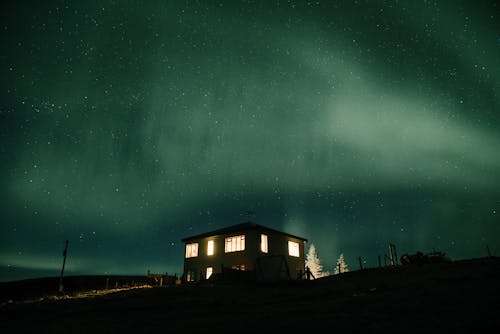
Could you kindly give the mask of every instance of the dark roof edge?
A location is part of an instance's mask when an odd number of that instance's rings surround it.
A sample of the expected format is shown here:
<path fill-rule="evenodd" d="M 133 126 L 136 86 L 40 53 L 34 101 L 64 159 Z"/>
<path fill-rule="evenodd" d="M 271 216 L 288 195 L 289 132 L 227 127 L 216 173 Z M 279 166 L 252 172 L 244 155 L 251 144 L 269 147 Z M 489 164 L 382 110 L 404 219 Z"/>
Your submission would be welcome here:
<path fill-rule="evenodd" d="M 261 225 L 250 222 L 245 222 L 247 223 L 243 223 L 223 228 L 208 232 L 188 237 L 181 239 L 182 243 L 190 240 L 222 234 L 246 230 L 253 229 L 261 229 L 289 236 L 307 242 L 308 240 L 304 238 L 281 231 L 274 229 Z"/>

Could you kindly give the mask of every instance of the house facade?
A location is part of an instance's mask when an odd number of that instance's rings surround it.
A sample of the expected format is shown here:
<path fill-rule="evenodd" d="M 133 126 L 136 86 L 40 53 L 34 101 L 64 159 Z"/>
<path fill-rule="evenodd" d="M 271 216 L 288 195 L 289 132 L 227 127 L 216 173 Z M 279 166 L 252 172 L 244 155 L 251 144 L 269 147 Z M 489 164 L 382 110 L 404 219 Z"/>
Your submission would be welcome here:
<path fill-rule="evenodd" d="M 184 281 L 191 282 L 212 278 L 212 276 L 237 271 L 244 271 L 247 276 L 257 280 L 297 279 L 302 277 L 305 269 L 304 250 L 307 239 L 248 222 L 209 232 L 181 239 L 185 243 L 184 264 Z"/>

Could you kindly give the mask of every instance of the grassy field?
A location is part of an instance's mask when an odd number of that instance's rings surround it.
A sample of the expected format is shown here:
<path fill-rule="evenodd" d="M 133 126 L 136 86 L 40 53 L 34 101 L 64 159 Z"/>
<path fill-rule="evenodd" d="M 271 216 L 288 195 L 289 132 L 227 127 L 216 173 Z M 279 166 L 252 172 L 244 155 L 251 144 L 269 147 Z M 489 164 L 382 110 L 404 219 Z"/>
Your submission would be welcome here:
<path fill-rule="evenodd" d="M 300 332 L 324 331 L 421 332 L 497 332 L 500 327 L 500 258 L 488 258 L 418 266 L 372 269 L 352 272 L 311 281 L 233 284 L 204 284 L 157 288 L 142 288 L 126 290 L 105 294 L 90 294 L 81 298 L 58 299 L 46 297 L 40 301 L 21 302 L 21 300 L 3 301 L 1 308 L 2 326 L 22 332 L 73 333 L 124 333 L 147 332 L 183 333 L 208 332 L 238 333 L 287 331 Z M 2 283 L 4 289 L 12 283 Z"/>

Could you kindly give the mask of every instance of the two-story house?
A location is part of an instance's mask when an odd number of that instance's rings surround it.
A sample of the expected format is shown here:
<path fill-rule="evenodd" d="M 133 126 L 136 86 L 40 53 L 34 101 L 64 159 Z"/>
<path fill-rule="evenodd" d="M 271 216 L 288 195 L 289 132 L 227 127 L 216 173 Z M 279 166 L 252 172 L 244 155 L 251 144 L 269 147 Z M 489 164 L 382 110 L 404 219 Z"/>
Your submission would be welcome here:
<path fill-rule="evenodd" d="M 231 269 L 249 271 L 256 280 L 294 279 L 301 278 L 305 270 L 304 251 L 306 239 L 252 223 L 249 222 L 181 239 L 185 244 L 184 275 L 185 281 L 191 282 L 209 278 L 214 274 L 224 272 L 224 269 Z"/>

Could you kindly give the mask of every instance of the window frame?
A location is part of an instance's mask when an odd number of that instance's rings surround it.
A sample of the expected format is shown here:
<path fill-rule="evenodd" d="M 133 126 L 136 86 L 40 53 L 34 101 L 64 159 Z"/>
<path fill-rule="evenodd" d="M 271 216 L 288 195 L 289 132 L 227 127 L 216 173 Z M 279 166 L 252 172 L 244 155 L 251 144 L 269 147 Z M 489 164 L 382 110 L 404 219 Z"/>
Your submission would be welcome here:
<path fill-rule="evenodd" d="M 208 240 L 207 245 L 207 256 L 213 256 L 215 252 L 215 245 L 214 240 Z"/>
<path fill-rule="evenodd" d="M 211 276 L 212 274 L 213 276 L 213 267 L 207 267 L 206 270 L 205 275 L 205 279 L 209 279 Z"/>
<path fill-rule="evenodd" d="M 199 245 L 198 241 L 193 243 L 186 243 L 185 252 L 185 258 L 191 258 L 198 257 Z"/>
<path fill-rule="evenodd" d="M 263 253 L 268 253 L 268 235 L 264 234 L 261 234 L 261 236 L 260 251 Z"/>
<path fill-rule="evenodd" d="M 238 235 L 226 237 L 224 242 L 225 246 L 224 251 L 226 253 L 245 251 L 245 236 L 243 233 L 242 235 Z"/>
<path fill-rule="evenodd" d="M 297 242 L 290 240 L 288 240 L 288 252 L 289 256 L 296 257 L 300 257 L 300 244 Z"/>
<path fill-rule="evenodd" d="M 194 270 L 188 270 L 186 273 L 186 282 L 195 282 L 196 280 L 196 276 L 195 276 L 196 274 Z"/>

